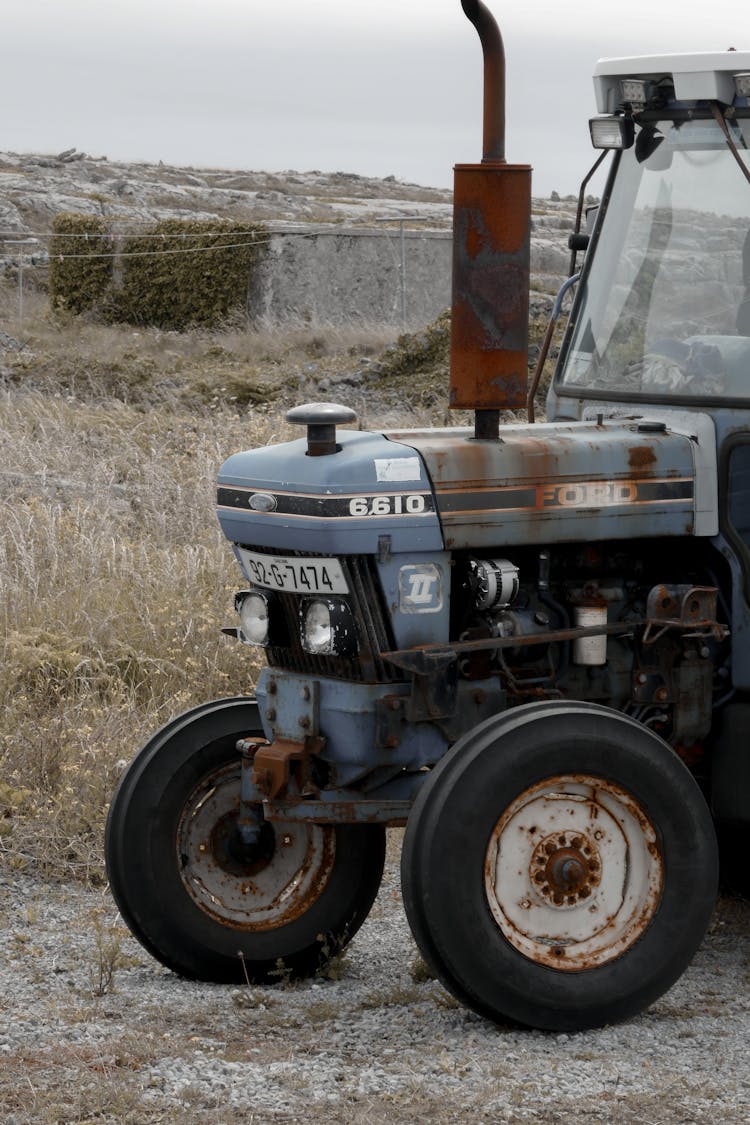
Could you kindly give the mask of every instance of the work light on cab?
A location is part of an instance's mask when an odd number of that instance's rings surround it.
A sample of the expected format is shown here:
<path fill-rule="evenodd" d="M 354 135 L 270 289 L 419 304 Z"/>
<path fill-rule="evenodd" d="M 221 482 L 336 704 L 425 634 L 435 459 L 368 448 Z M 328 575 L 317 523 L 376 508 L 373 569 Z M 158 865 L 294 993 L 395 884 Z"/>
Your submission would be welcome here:
<path fill-rule="evenodd" d="M 615 116 L 606 115 L 590 119 L 589 124 L 592 143 L 593 147 L 599 149 L 626 149 L 632 146 L 634 139 L 634 124 L 631 117 Z"/>
<path fill-rule="evenodd" d="M 739 97 L 750 98 L 750 73 L 746 72 L 734 74 L 734 83 L 736 92 Z"/>

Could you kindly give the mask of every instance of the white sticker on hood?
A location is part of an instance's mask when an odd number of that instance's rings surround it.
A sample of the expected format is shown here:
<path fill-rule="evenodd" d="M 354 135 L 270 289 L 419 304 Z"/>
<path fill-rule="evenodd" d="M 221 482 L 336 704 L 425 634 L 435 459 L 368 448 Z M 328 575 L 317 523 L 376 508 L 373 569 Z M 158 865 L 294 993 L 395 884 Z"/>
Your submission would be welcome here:
<path fill-rule="evenodd" d="M 376 479 L 380 482 L 409 481 L 417 481 L 421 479 L 421 466 L 419 458 L 415 456 L 389 459 L 375 459 Z"/>

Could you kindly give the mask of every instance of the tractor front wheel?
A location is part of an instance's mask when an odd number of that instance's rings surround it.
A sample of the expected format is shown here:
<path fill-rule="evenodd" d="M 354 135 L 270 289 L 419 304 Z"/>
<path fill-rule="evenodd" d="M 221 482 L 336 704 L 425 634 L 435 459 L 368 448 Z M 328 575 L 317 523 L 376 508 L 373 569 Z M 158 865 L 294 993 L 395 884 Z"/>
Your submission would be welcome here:
<path fill-rule="evenodd" d="M 111 890 L 122 915 L 136 938 L 162 963 L 184 976 L 219 982 L 263 982 L 307 976 L 319 970 L 343 948 L 366 918 L 378 889 L 383 870 L 385 833 L 381 826 L 335 826 L 263 821 L 257 839 L 249 844 L 238 827 L 241 761 L 235 747 L 239 738 L 263 738 L 256 702 L 243 697 L 201 706 L 167 725 L 147 744 L 126 771 L 111 803 L 106 832 L 106 859 Z"/>
<path fill-rule="evenodd" d="M 520 707 L 479 725 L 451 749 L 421 790 L 409 820 L 401 861 L 405 906 L 415 938 L 435 971 L 460 1000 L 491 1018 L 555 1030 L 579 1030 L 621 1020 L 639 1012 L 663 993 L 682 973 L 701 942 L 712 913 L 717 883 L 717 850 L 712 822 L 699 788 L 677 755 L 654 733 L 619 713 L 589 704 L 553 702 Z"/>

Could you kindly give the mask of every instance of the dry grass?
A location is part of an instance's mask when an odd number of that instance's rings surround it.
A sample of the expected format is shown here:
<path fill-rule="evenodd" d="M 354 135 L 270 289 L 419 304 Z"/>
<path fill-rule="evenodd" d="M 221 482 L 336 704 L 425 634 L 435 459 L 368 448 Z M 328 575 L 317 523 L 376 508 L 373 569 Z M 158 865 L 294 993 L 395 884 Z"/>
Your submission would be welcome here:
<path fill-rule="evenodd" d="M 164 719 L 200 700 L 250 689 L 253 671 L 245 650 L 239 650 L 218 631 L 230 618 L 231 594 L 239 578 L 213 515 L 215 469 L 231 450 L 264 441 L 271 431 L 270 423 L 219 411 L 200 417 L 157 409 L 147 413 L 114 401 L 91 404 L 13 390 L 0 397 L 6 515 L 0 534 L 0 639 L 4 672 L 0 686 L 4 720 L 0 741 L 0 849 L 11 863 L 40 863 L 52 873 L 97 874 L 104 811 L 121 764 Z"/>
<path fill-rule="evenodd" d="M 391 330 L 318 327 L 290 332 L 249 332 L 239 323 L 215 333 L 140 331 L 51 315 L 43 293 L 26 292 L 22 330 L 17 326 L 17 290 L 0 287 L 0 381 L 1 483 L 6 502 L 0 535 L 0 655 L 4 672 L 0 681 L 0 863 L 61 878 L 73 876 L 99 882 L 103 876 L 101 844 L 107 805 L 124 764 L 167 718 L 207 699 L 251 691 L 257 667 L 252 654 L 221 634 L 221 625 L 233 622 L 232 595 L 242 579 L 214 515 L 216 470 L 233 451 L 300 435 L 283 422 L 283 407 L 319 395 L 316 380 L 350 370 L 392 341 Z"/>
<path fill-rule="evenodd" d="M 242 579 L 214 515 L 216 470 L 234 451 L 299 435 L 283 422 L 282 407 L 317 395 L 316 379 L 349 370 L 392 340 L 391 330 L 318 327 L 291 332 L 249 331 L 239 322 L 215 333 L 140 331 L 51 315 L 43 293 L 25 292 L 23 325 L 17 325 L 17 290 L 0 287 L 0 412 L 0 481 L 7 504 L 0 534 L 0 654 L 4 668 L 0 684 L 0 862 L 57 877 L 102 878 L 101 840 L 107 805 L 124 763 L 165 720 L 200 701 L 253 690 L 254 657 L 219 632 L 233 618 L 232 594 Z"/>
<path fill-rule="evenodd" d="M 19 324 L 17 291 L 13 286 L 0 284 L 0 327 L 23 346 L 0 351 L 0 383 L 100 402 L 105 396 L 150 409 L 155 405 L 194 411 L 251 404 L 260 407 L 297 401 L 319 377 L 352 372 L 362 356 L 371 356 L 392 342 L 396 334 L 392 327 L 377 324 L 352 327 L 313 325 L 282 332 L 277 328 L 252 328 L 240 313 L 220 330 L 180 332 L 101 324 L 95 320 L 50 311 L 45 293 L 32 289 L 25 290 L 23 322 Z"/>

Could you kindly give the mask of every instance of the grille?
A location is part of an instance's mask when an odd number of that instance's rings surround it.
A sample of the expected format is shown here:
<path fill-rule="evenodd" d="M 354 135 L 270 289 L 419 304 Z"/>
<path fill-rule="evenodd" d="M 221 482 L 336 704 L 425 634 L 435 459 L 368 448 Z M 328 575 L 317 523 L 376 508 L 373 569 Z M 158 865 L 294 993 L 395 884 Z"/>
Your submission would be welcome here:
<path fill-rule="evenodd" d="M 374 560 L 371 556 L 341 556 L 338 560 L 346 578 L 350 593 L 345 596 L 353 615 L 357 632 L 358 650 L 354 657 L 308 654 L 301 646 L 299 630 L 299 608 L 302 595 L 277 591 L 275 595 L 282 610 L 289 641 L 287 645 L 269 646 L 266 650 L 267 663 L 272 667 L 302 674 L 345 679 L 351 681 L 389 683 L 399 678 L 398 671 L 382 659 L 380 653 L 396 648 L 384 606 Z M 274 554 L 267 549 L 243 544 L 247 549 L 260 554 Z M 286 551 L 295 557 L 318 557 L 305 552 Z"/>

